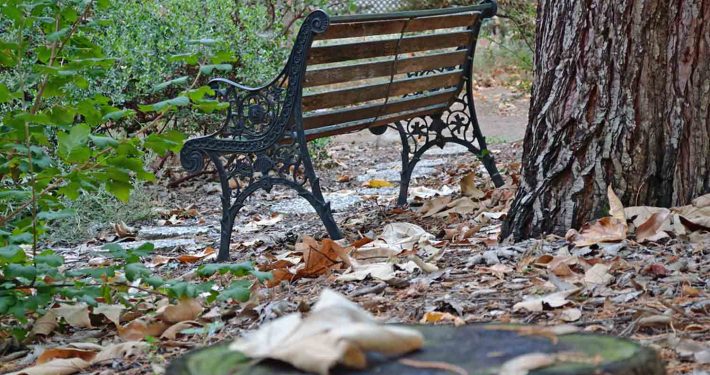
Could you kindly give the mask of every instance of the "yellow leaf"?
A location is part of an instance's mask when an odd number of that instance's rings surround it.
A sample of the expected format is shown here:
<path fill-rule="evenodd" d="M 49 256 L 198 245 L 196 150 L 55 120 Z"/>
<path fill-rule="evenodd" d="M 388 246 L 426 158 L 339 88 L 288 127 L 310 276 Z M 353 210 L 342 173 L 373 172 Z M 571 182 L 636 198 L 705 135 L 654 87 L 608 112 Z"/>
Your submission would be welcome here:
<path fill-rule="evenodd" d="M 371 188 L 384 188 L 393 187 L 394 185 L 390 182 L 385 180 L 377 179 L 372 179 L 363 184 L 363 186 Z"/>

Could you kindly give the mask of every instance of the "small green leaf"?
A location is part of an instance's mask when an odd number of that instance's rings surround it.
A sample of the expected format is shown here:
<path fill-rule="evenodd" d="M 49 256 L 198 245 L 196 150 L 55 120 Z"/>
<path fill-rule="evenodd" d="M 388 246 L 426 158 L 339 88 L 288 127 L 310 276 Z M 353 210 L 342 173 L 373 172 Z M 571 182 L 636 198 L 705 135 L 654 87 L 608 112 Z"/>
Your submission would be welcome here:
<path fill-rule="evenodd" d="M 20 263 L 26 259 L 26 255 L 24 251 L 19 246 L 15 245 L 8 245 L 10 246 L 0 247 L 0 264 L 7 263 Z"/>
<path fill-rule="evenodd" d="M 199 54 L 191 53 L 184 53 L 182 54 L 178 54 L 172 55 L 169 57 L 169 61 L 172 62 L 177 62 L 181 61 L 184 62 L 189 65 L 194 65 L 198 63 L 199 59 Z"/>
<path fill-rule="evenodd" d="M 224 290 L 220 292 L 218 300 L 225 301 L 230 299 L 241 302 L 245 302 L 249 300 L 250 294 L 250 289 L 252 285 L 252 282 L 245 280 L 237 280 L 232 283 L 229 287 Z"/>
<path fill-rule="evenodd" d="M 204 65 L 200 67 L 200 72 L 207 75 L 211 74 L 215 69 L 221 71 L 227 72 L 232 70 L 232 65 L 230 64 L 211 64 L 207 65 Z"/>
<path fill-rule="evenodd" d="M 59 40 L 68 34 L 71 29 L 70 27 L 67 27 L 60 30 L 51 33 L 47 35 L 47 40 L 53 42 L 53 41 L 57 41 Z"/>
<path fill-rule="evenodd" d="M 72 209 L 66 209 L 58 211 L 43 211 L 38 213 L 37 217 L 42 220 L 54 220 L 74 217 L 76 215 L 76 211 Z"/>
<path fill-rule="evenodd" d="M 210 38 L 201 38 L 203 39 L 190 40 L 189 39 L 188 44 L 194 44 L 209 45 L 213 45 L 219 42 L 219 40 Z"/>
<path fill-rule="evenodd" d="M 154 86 L 153 88 L 153 92 L 156 92 L 166 88 L 170 86 L 177 85 L 183 85 L 188 82 L 188 76 L 183 76 L 178 78 L 170 80 Z"/>
<path fill-rule="evenodd" d="M 254 270 L 250 272 L 253 275 L 261 282 L 263 282 L 267 280 L 272 280 L 274 275 L 270 272 L 264 272 L 256 270 Z"/>
<path fill-rule="evenodd" d="M 79 124 L 72 127 L 69 133 L 62 132 L 57 135 L 59 142 L 58 153 L 67 161 L 77 163 L 85 161 L 90 157 L 90 151 L 86 146 L 91 130 L 88 124 Z"/>
<path fill-rule="evenodd" d="M 41 255 L 37 255 L 34 259 L 39 264 L 45 264 L 52 267 L 58 267 L 64 264 L 64 259 L 62 256 L 55 254 L 51 251 L 45 251 Z"/>
<path fill-rule="evenodd" d="M 114 121 L 121 120 L 119 119 L 130 117 L 134 115 L 135 111 L 130 109 L 127 109 L 123 110 L 113 111 L 104 115 L 102 118 L 103 121 L 110 121 L 108 120 Z"/>
<path fill-rule="evenodd" d="M 29 280 L 34 279 L 37 273 L 37 271 L 35 267 L 31 265 L 24 265 L 12 263 L 6 266 L 4 272 L 4 276 L 9 279 L 18 278 L 23 278 Z"/>
<path fill-rule="evenodd" d="M 143 112 L 161 111 L 166 110 L 166 111 L 175 107 L 187 106 L 190 102 L 188 97 L 184 96 L 178 96 L 178 97 L 171 99 L 166 100 L 149 105 L 139 105 L 139 109 Z"/>
<path fill-rule="evenodd" d="M 141 264 L 137 263 L 132 263 L 125 266 L 125 275 L 127 280 L 132 282 L 140 278 L 151 276 L 152 272 L 150 270 Z"/>
<path fill-rule="evenodd" d="M 11 101 L 11 100 L 16 99 L 21 97 L 21 93 L 18 92 L 14 93 L 10 91 L 8 87 L 4 84 L 0 82 L 0 104 Z"/>

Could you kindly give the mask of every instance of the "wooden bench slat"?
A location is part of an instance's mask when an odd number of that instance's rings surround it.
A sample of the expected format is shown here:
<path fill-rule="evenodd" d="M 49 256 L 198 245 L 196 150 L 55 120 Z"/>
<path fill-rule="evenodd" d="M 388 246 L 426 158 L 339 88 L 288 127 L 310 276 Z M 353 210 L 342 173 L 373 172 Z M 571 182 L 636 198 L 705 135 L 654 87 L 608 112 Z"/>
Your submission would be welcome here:
<path fill-rule="evenodd" d="M 312 129 L 342 123 L 350 122 L 380 116 L 384 116 L 396 113 L 439 104 L 448 104 L 449 102 L 456 93 L 456 89 L 453 88 L 388 102 L 387 104 L 373 104 L 342 110 L 335 110 L 324 112 L 311 112 L 306 114 L 303 118 L 305 129 Z"/>
<path fill-rule="evenodd" d="M 440 29 L 462 27 L 467 27 L 475 24 L 479 17 L 480 13 L 463 13 L 459 14 L 408 19 L 395 19 L 383 21 L 356 22 L 331 24 L 325 33 L 316 36 L 314 40 L 324 40 L 344 38 L 363 37 L 378 35 L 393 34 L 398 34 L 402 32 L 417 32 Z M 405 30 L 402 29 L 406 26 Z"/>
<path fill-rule="evenodd" d="M 400 39 L 390 39 L 370 42 L 352 43 L 329 46 L 315 47 L 311 48 L 309 56 L 308 65 L 339 62 L 358 59 L 389 56 L 399 53 L 407 53 L 456 47 L 468 46 L 472 38 L 472 31 L 462 31 L 460 32 L 454 32 L 408 37 L 403 37 L 400 43 Z"/>
<path fill-rule="evenodd" d="M 304 87 L 311 87 L 388 76 L 392 75 L 392 66 L 397 65 L 394 74 L 401 74 L 426 70 L 432 70 L 445 67 L 452 67 L 464 64 L 467 56 L 467 50 L 460 50 L 458 51 L 441 53 L 432 55 L 400 59 L 395 63 L 393 60 L 378 62 L 368 63 L 332 68 L 319 69 L 307 71 L 304 80 Z"/>
<path fill-rule="evenodd" d="M 449 108 L 445 104 L 438 105 L 412 111 L 397 114 L 371 122 L 375 119 L 370 119 L 348 123 L 335 125 L 314 129 L 305 130 L 306 139 L 310 141 L 314 139 L 353 132 L 368 128 L 382 126 L 399 121 L 423 116 L 440 114 Z"/>
<path fill-rule="evenodd" d="M 421 77 L 410 78 L 392 82 L 392 84 L 387 83 L 325 92 L 303 96 L 302 102 L 303 110 L 306 111 L 329 108 L 380 99 L 387 97 L 399 96 L 411 93 L 455 86 L 460 82 L 463 70 L 455 70 L 455 71 Z"/>

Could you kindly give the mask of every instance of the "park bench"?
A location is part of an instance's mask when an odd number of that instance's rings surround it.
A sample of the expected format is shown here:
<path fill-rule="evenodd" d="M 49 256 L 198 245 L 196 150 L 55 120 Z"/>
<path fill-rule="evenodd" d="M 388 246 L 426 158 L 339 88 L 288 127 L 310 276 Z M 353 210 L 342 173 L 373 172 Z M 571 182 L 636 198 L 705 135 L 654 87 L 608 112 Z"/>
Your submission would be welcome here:
<path fill-rule="evenodd" d="M 269 191 L 276 184 L 293 188 L 314 207 L 332 239 L 342 238 L 328 202 L 324 198 L 308 152 L 307 141 L 367 129 L 378 135 L 383 134 L 389 126 L 398 129 L 402 142 L 402 166 L 398 205 L 406 205 L 408 188 L 413 170 L 423 153 L 432 147 L 455 143 L 465 146 L 479 157 L 497 187 L 503 184 L 479 127 L 474 106 L 471 77 L 474 52 L 482 20 L 496 15 L 497 3 L 491 0 L 473 6 L 382 14 L 330 17 L 321 10 L 314 11 L 304 20 L 284 70 L 271 82 L 261 87 L 248 87 L 220 77 L 209 82 L 220 100 L 229 103 L 224 125 L 213 134 L 186 141 L 180 153 L 182 166 L 190 173 L 204 169 L 206 157 L 214 164 L 220 178 L 222 194 L 221 240 L 218 261 L 228 260 L 230 239 L 234 221 L 246 198 L 259 189 Z"/>

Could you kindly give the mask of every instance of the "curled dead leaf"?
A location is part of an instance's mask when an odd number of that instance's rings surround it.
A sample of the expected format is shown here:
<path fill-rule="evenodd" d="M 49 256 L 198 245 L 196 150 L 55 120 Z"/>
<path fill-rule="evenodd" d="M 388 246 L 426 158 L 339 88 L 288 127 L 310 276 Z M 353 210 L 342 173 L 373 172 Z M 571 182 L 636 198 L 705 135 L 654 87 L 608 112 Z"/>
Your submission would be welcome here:
<path fill-rule="evenodd" d="M 175 305 L 170 304 L 157 310 L 159 318 L 165 322 L 174 324 L 179 322 L 197 319 L 204 309 L 199 301 L 195 299 L 187 298 L 186 299 L 182 299 Z"/>
<path fill-rule="evenodd" d="M 564 238 L 568 241 L 572 243 L 577 247 L 589 246 L 604 242 L 616 242 L 624 240 L 627 234 L 627 227 L 626 222 L 612 217 L 605 217 L 583 225 L 579 232 L 573 229 L 569 230 Z"/>

